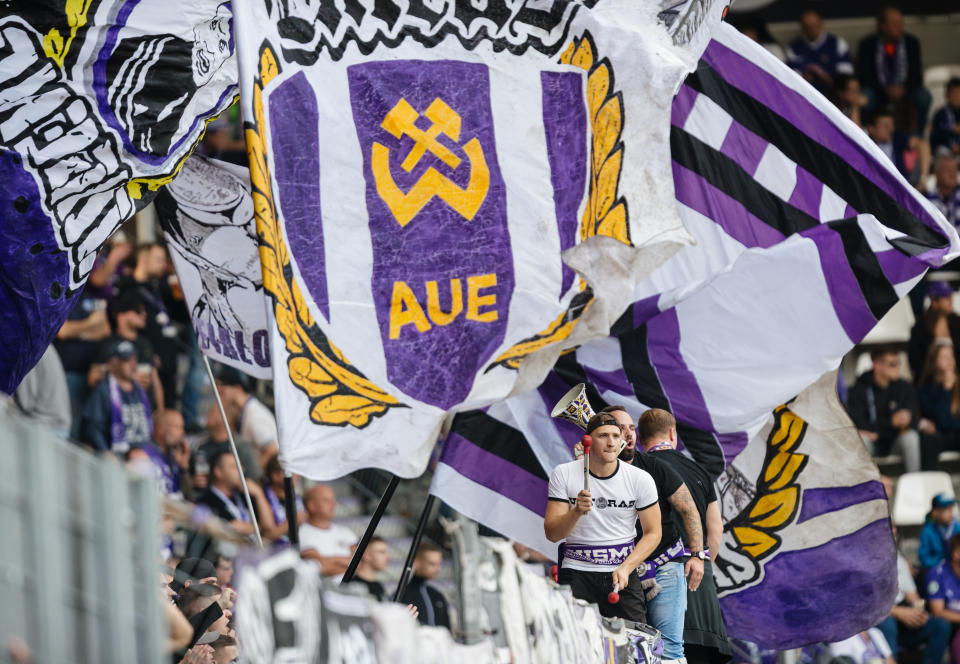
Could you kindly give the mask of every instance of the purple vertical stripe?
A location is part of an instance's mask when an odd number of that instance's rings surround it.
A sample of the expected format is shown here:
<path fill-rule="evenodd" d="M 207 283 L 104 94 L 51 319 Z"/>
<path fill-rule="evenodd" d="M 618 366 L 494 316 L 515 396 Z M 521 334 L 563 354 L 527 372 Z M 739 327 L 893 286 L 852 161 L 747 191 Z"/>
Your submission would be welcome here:
<path fill-rule="evenodd" d="M 698 93 L 690 87 L 683 85 L 680 88 L 672 103 L 671 117 L 671 121 L 673 125 L 680 127 L 684 125 L 692 109 Z"/>
<path fill-rule="evenodd" d="M 815 242 L 818 251 L 821 267 L 829 292 L 833 308 L 841 325 L 852 343 L 860 341 L 877 323 L 860 288 L 859 284 L 846 256 L 840 235 L 828 226 L 821 225 L 799 233 Z"/>
<path fill-rule="evenodd" d="M 582 91 L 582 77 L 578 72 L 541 72 L 543 118 L 547 151 L 551 171 L 556 219 L 562 251 L 575 246 L 579 227 L 577 215 L 585 190 L 587 157 L 586 150 L 586 134 L 587 118 Z M 573 282 L 574 271 L 564 263 L 562 269 L 561 299 Z"/>
<path fill-rule="evenodd" d="M 654 366 L 662 388 L 672 407 L 674 416 L 679 420 L 707 432 L 711 432 L 715 430 L 710 418 L 702 393 L 694 375 L 688 368 L 679 348 L 681 338 L 678 317 L 674 307 L 647 322 L 647 344 L 650 362 Z"/>
<path fill-rule="evenodd" d="M 716 434 L 717 439 L 724 452 L 724 456 L 728 464 L 733 462 L 738 455 L 745 449 L 749 441 L 746 432 L 740 431 L 730 433 Z"/>
<path fill-rule="evenodd" d="M 859 214 L 851 205 L 847 204 L 844 214 L 844 218 L 850 218 L 855 217 Z"/>
<path fill-rule="evenodd" d="M 319 119 L 316 95 L 302 70 L 281 84 L 269 97 L 270 132 L 272 139 L 273 167 L 278 186 L 278 198 L 289 240 L 290 250 L 294 256 L 308 291 L 324 317 L 330 321 L 321 208 L 318 125 Z"/>
<path fill-rule="evenodd" d="M 797 520 L 797 525 L 817 516 L 843 509 L 850 506 L 878 499 L 887 499 L 883 485 L 877 481 L 870 481 L 853 486 L 805 489 L 802 494 L 802 505 L 800 514 Z"/>
<path fill-rule="evenodd" d="M 660 313 L 658 302 L 659 302 L 659 294 L 644 298 L 636 302 L 632 305 L 633 321 L 634 329 L 644 324 L 649 320 Z"/>
<path fill-rule="evenodd" d="M 545 512 L 547 500 L 548 482 L 498 456 L 490 453 L 458 434 L 452 432 L 446 441 L 444 451 L 440 461 L 446 464 L 465 477 L 503 496 L 542 516 Z"/>
<path fill-rule="evenodd" d="M 635 394 L 633 387 L 627 378 L 624 369 L 620 368 L 613 371 L 602 371 L 583 365 L 584 370 L 589 381 L 601 394 L 606 391 L 609 391 L 632 398 L 634 398 Z"/>
<path fill-rule="evenodd" d="M 876 159 L 849 133 L 840 128 L 803 95 L 782 83 L 770 72 L 716 41 L 711 41 L 702 57 L 727 82 L 757 100 L 788 121 L 813 140 L 830 149 L 877 186 L 886 192 L 909 212 L 929 227 L 940 230 L 938 225 L 911 193 L 910 188 L 901 177 Z M 859 131 L 850 126 L 851 131 Z"/>
<path fill-rule="evenodd" d="M 756 247 L 768 248 L 784 240 L 784 235 L 761 220 L 751 213 L 739 202 L 721 190 L 716 188 L 699 175 L 673 161 L 672 165 L 676 198 L 681 203 L 693 209 L 719 224 L 727 234 L 749 248 Z"/>
<path fill-rule="evenodd" d="M 815 219 L 820 219 L 820 205 L 823 189 L 823 183 L 806 170 L 798 166 L 796 172 L 797 179 L 795 187 L 788 201 L 789 204 L 801 210 Z"/>

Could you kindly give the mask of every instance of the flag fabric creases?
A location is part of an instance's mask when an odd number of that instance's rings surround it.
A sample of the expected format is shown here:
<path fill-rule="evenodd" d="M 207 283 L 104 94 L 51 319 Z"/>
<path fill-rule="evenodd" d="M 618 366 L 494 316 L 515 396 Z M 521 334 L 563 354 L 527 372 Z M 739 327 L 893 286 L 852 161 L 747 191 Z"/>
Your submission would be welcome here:
<path fill-rule="evenodd" d="M 677 207 L 696 243 L 679 251 L 636 287 L 633 303 L 613 326 L 608 337 L 592 341 L 563 356 L 537 390 L 455 419 L 434 479 L 433 492 L 469 516 L 550 556 L 556 549 L 543 538 L 542 516 L 546 503 L 546 473 L 571 457 L 571 448 L 582 432 L 569 423 L 549 418 L 550 409 L 571 386 L 584 381 L 594 408 L 621 403 L 635 419 L 649 407 L 667 408 L 677 417 L 680 445 L 715 477 L 725 528 L 715 575 L 729 634 L 777 649 L 846 637 L 877 622 L 887 613 L 896 589 L 895 558 L 886 502 L 877 471 L 836 396 L 836 370 L 842 358 L 926 272 L 957 256 L 957 232 L 905 182 L 868 137 L 806 83 L 759 46 L 723 24 L 714 33 L 695 72 L 685 80 L 673 102 L 670 142 Z M 511 440 L 508 459 L 498 452 Z"/>
<path fill-rule="evenodd" d="M 2 231 L 3 253 L 0 270 L 0 390 L 10 393 L 38 360 L 69 313 L 95 264 L 99 250 L 120 225 L 150 201 L 159 187 L 170 180 L 200 138 L 207 122 L 229 105 L 237 90 L 230 3 L 217 1 L 95 0 L 80 3 L 39 0 L 0 8 L 0 206 L 5 210 Z"/>

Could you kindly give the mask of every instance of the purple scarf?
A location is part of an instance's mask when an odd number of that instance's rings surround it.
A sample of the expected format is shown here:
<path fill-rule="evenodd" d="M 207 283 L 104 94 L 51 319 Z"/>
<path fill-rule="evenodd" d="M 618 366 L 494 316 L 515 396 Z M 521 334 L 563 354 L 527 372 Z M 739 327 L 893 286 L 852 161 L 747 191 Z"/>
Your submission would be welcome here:
<path fill-rule="evenodd" d="M 907 59 L 905 43 L 903 39 L 897 42 L 895 52 L 892 58 L 888 57 L 885 50 L 885 42 L 882 37 L 878 37 L 876 56 L 876 63 L 879 80 L 882 86 L 903 85 L 907 82 Z"/>
<path fill-rule="evenodd" d="M 127 431 L 123 419 L 123 401 L 120 388 L 116 378 L 111 374 L 107 376 L 111 407 L 111 450 L 115 452 L 127 452 L 130 446 L 127 436 Z M 146 394 L 134 379 L 132 384 L 142 403 L 146 420 L 147 434 L 152 430 L 152 422 L 151 409 Z"/>

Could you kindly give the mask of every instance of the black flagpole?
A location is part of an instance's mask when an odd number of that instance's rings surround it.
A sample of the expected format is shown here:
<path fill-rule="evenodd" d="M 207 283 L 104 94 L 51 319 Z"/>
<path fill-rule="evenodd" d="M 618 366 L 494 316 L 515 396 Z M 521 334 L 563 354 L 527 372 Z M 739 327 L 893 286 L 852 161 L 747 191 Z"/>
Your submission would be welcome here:
<path fill-rule="evenodd" d="M 399 477 L 394 474 L 384 491 L 372 517 L 356 548 L 348 567 L 344 573 L 340 584 L 349 582 L 353 579 L 355 572 L 369 542 L 377 528 L 382 517 L 399 483 Z"/>
<path fill-rule="evenodd" d="M 417 548 L 418 548 L 431 511 L 436 498 L 433 494 L 429 494 L 415 532 L 410 546 L 399 583 L 393 597 L 394 602 L 398 602 L 412 574 L 412 570 L 413 562 Z"/>
<path fill-rule="evenodd" d="M 299 551 L 298 518 L 296 507 L 296 495 L 292 475 L 284 473 L 284 505 L 286 517 L 288 525 L 288 538 L 291 546 L 294 550 Z"/>

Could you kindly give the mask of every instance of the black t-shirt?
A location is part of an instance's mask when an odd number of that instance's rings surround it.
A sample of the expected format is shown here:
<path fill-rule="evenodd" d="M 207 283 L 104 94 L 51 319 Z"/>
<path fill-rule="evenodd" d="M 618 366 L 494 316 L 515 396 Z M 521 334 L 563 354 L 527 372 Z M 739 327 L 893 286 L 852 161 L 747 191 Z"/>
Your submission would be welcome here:
<path fill-rule="evenodd" d="M 92 363 L 97 360 L 99 342 L 74 338 L 55 341 L 55 346 L 59 354 L 65 371 L 72 373 L 87 373 Z M 66 319 L 70 321 L 81 321 L 86 319 L 98 310 L 104 310 L 106 306 L 106 300 L 83 291 Z"/>
<path fill-rule="evenodd" d="M 652 476 L 658 492 L 661 515 L 661 525 L 662 531 L 660 543 L 648 559 L 653 559 L 675 544 L 681 535 L 682 526 L 670 503 L 669 498 L 683 485 L 683 480 L 670 466 L 650 454 L 636 453 L 632 464 L 646 471 Z M 637 525 L 637 533 L 638 539 L 642 534 L 642 529 L 638 520 Z"/>
<path fill-rule="evenodd" d="M 159 281 L 141 283 L 130 277 L 125 277 L 118 282 L 117 287 L 118 292 L 135 289 L 144 302 L 147 317 L 146 326 L 140 335 L 149 341 L 160 362 L 158 369 L 161 374 L 175 372 L 178 349 L 178 336 L 168 310 L 167 291 Z"/>
<path fill-rule="evenodd" d="M 662 461 L 676 472 L 686 485 L 699 512 L 704 541 L 706 541 L 706 508 L 712 502 L 718 501 L 714 486 L 707 472 L 696 462 L 675 449 L 652 451 L 648 454 Z M 685 546 L 689 547 L 689 543 L 686 533 L 681 528 L 681 535 Z"/>
<path fill-rule="evenodd" d="M 355 576 L 353 580 L 355 582 L 364 585 L 369 593 L 377 599 L 377 601 L 382 602 L 386 601 L 386 590 L 382 583 L 378 581 L 369 581 Z"/>

